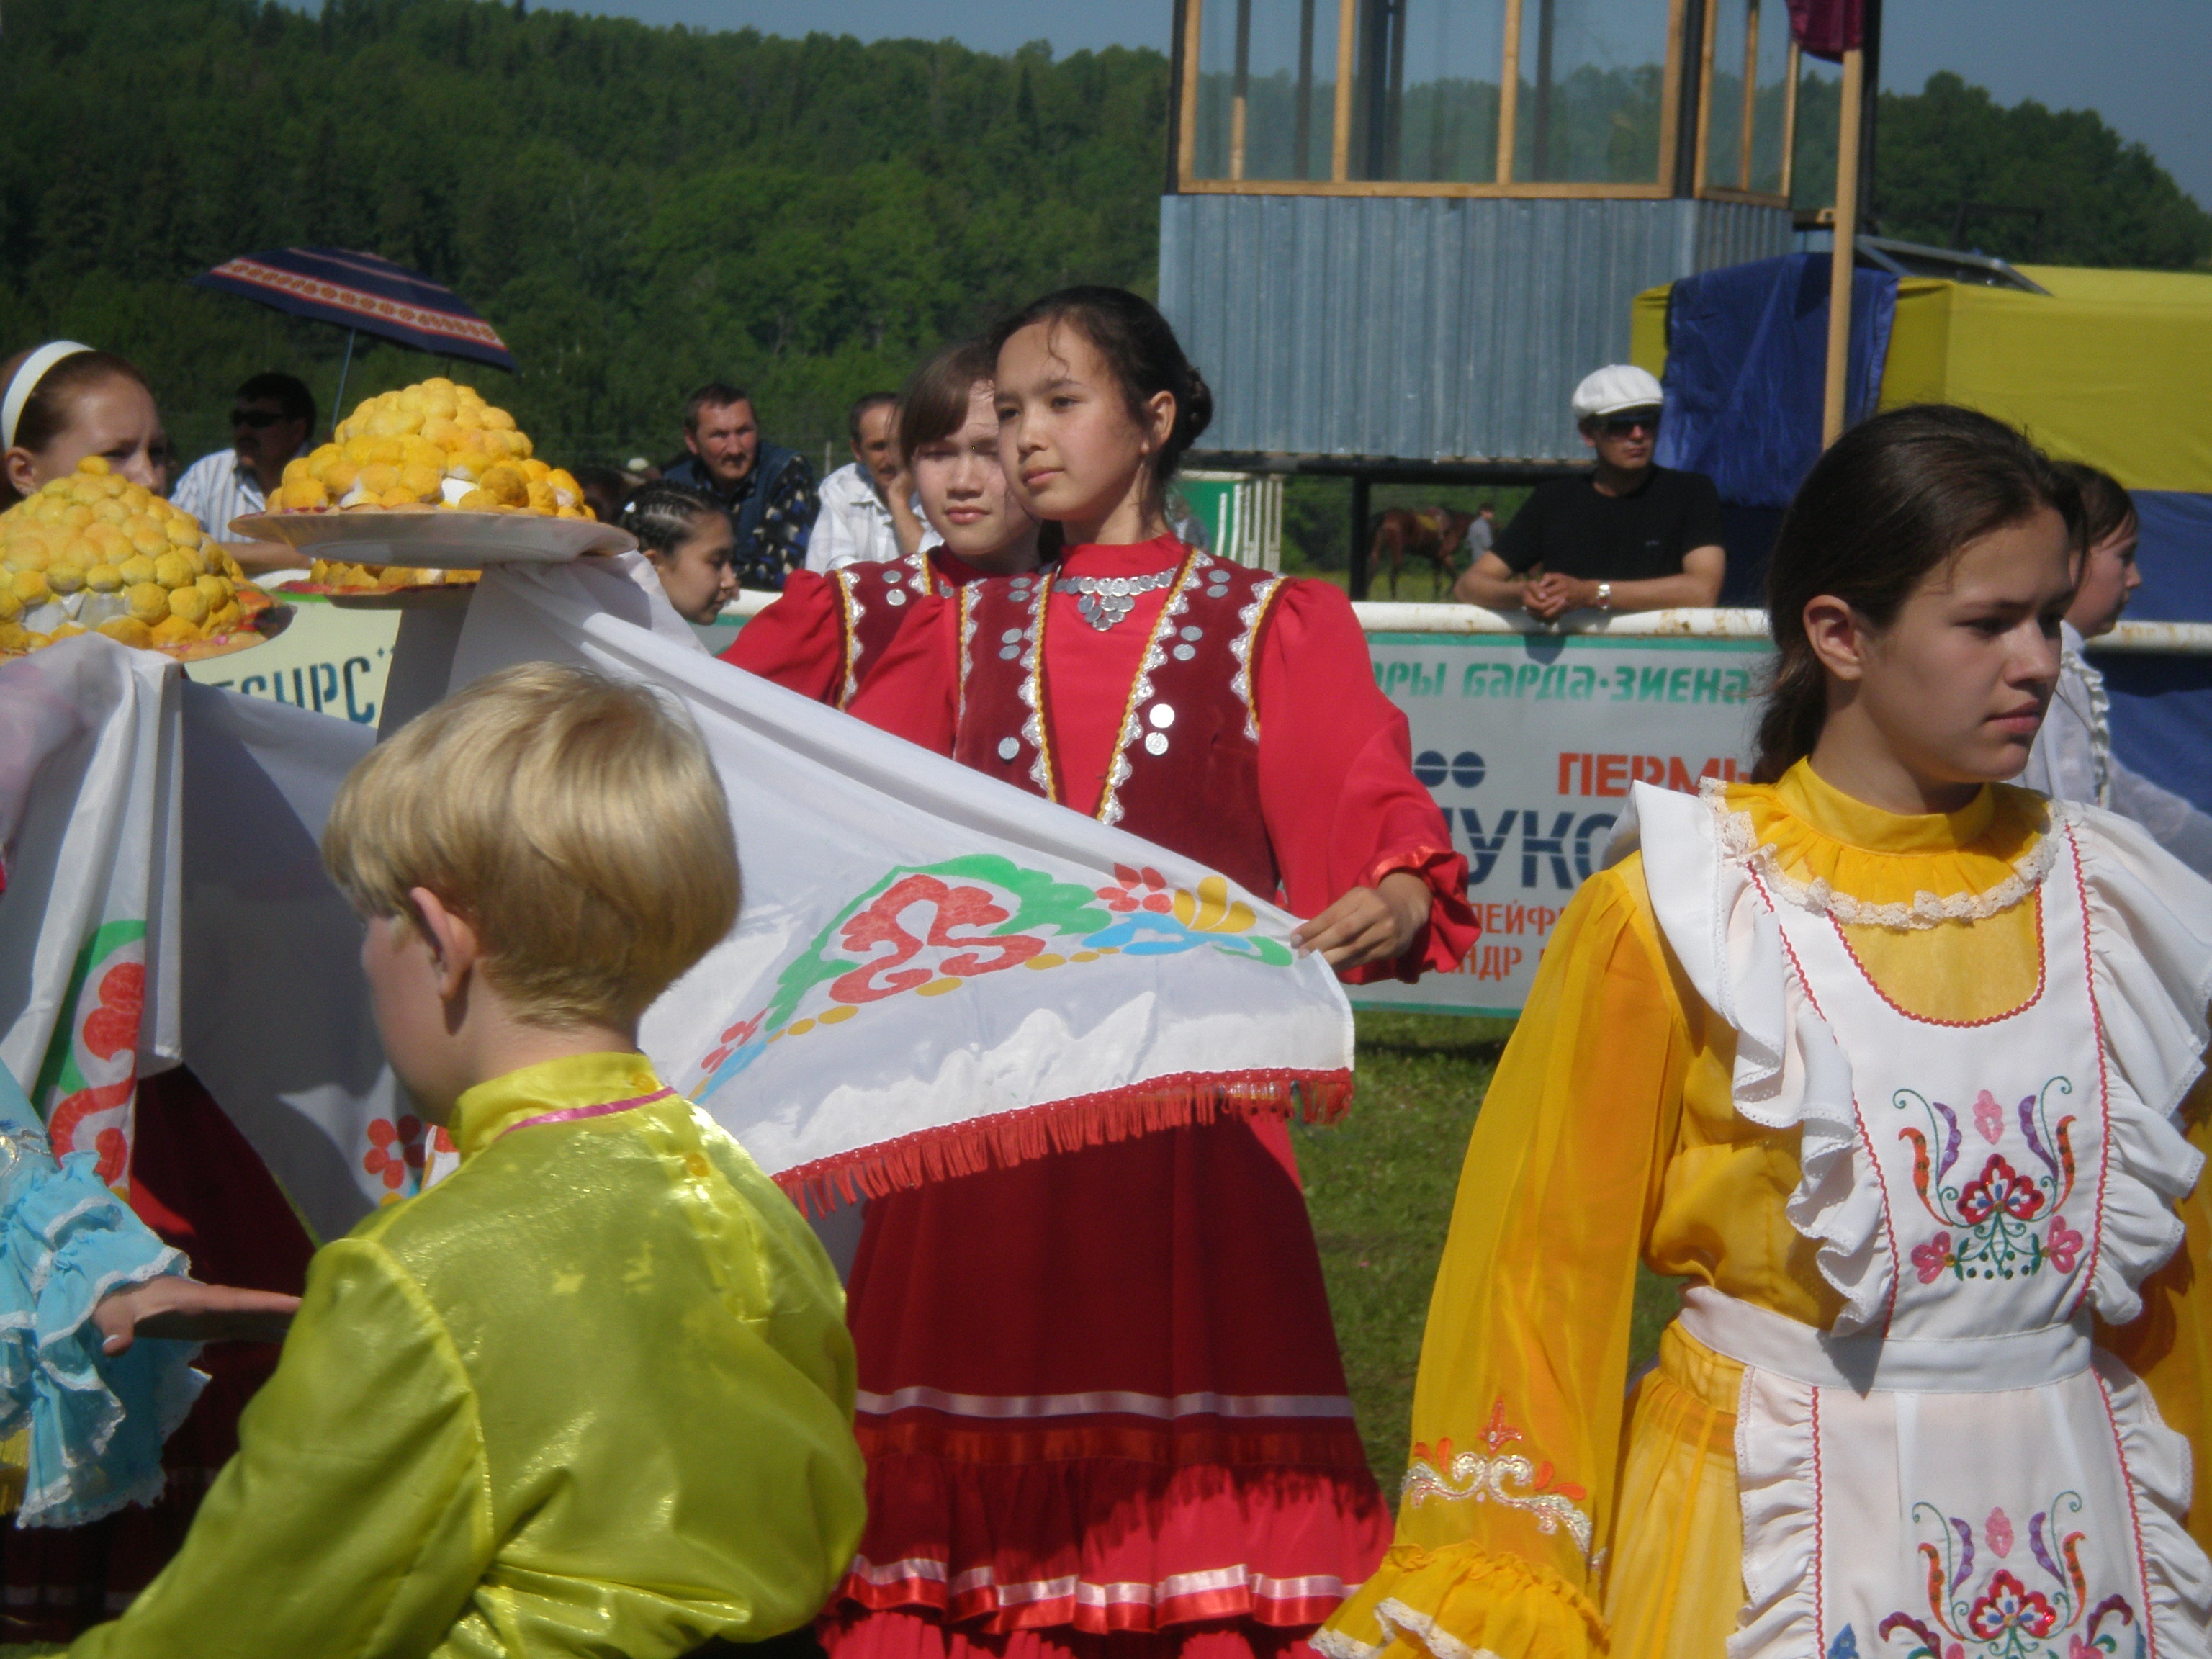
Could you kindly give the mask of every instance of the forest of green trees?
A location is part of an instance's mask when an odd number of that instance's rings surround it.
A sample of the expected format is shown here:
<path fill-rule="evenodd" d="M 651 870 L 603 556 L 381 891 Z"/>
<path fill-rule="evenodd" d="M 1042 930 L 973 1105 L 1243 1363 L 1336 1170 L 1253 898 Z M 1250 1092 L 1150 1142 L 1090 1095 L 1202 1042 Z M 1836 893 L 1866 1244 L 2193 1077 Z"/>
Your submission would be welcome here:
<path fill-rule="evenodd" d="M 10 0 L 0 55 L 0 352 L 60 332 L 129 354 L 148 370 L 186 453 L 220 445 L 229 388 L 252 369 L 287 366 L 331 396 L 343 334 L 187 286 L 185 279 L 233 254 L 296 242 L 367 248 L 447 281 L 502 331 L 524 373 L 475 374 L 554 455 L 579 459 L 674 447 L 677 401 L 692 383 L 718 376 L 750 386 L 775 434 L 818 453 L 851 395 L 898 382 L 921 352 L 1054 284 L 1093 279 L 1152 289 L 1169 98 L 1167 60 L 1154 51 L 987 55 L 953 44 L 665 29 L 489 0 L 329 0 L 316 12 L 249 0 Z M 2187 267 L 2212 254 L 2212 218 L 2094 113 L 2002 107 L 1954 76 L 1936 76 L 1922 93 L 1882 98 L 1874 211 L 1890 233 L 1948 243 L 1960 201 L 2041 211 L 1972 216 L 1966 240 L 1995 252 L 2057 262 Z M 1800 201 L 1826 198 L 1834 82 L 1808 82 L 1799 157 Z M 431 360 L 388 346 L 357 356 L 347 398 L 422 376 Z"/>
<path fill-rule="evenodd" d="M 524 373 L 477 372 L 552 453 L 676 447 L 675 403 L 691 385 L 718 375 L 750 384 L 780 435 L 819 444 L 857 391 L 899 382 L 920 353 L 1054 284 L 1087 278 L 1148 287 L 1153 280 L 1166 72 L 1158 54 L 1114 51 L 1054 61 L 1041 48 L 999 58 L 949 45 L 688 32 L 469 0 L 333 0 L 317 15 L 239 0 L 15 0 L 6 8 L 0 87 L 0 342 L 64 331 L 131 355 L 153 377 L 180 440 L 228 441 L 207 424 L 244 373 L 276 363 L 301 368 L 328 399 L 344 336 L 183 283 L 231 254 L 295 242 L 367 248 L 447 281 L 503 333 Z M 353 386 L 366 392 L 422 375 L 428 359 L 389 347 L 356 360 Z"/>

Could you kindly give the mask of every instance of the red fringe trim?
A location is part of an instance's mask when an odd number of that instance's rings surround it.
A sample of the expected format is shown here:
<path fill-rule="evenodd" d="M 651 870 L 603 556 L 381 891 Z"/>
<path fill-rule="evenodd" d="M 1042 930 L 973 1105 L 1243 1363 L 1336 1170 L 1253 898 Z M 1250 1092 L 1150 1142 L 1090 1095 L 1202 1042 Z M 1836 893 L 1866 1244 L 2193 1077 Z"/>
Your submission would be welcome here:
<path fill-rule="evenodd" d="M 1324 1123 L 1338 1121 L 1352 1102 L 1353 1082 L 1350 1071 L 1256 1070 L 1174 1074 L 1116 1089 L 925 1130 L 795 1167 L 774 1178 L 801 1209 L 817 1216 L 845 1204 L 946 1179 L 1010 1167 L 1049 1155 L 1116 1142 L 1164 1129 L 1213 1122 L 1226 1117 L 1297 1115 L 1305 1121 Z"/>

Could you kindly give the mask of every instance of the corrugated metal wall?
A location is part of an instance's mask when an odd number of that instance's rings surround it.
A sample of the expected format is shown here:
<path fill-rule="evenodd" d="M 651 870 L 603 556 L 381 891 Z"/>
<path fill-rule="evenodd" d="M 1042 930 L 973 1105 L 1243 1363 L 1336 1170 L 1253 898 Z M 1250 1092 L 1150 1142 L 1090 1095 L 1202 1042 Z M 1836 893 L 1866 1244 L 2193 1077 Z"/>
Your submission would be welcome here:
<path fill-rule="evenodd" d="M 1574 460 L 1586 458 L 1567 405 L 1573 386 L 1594 367 L 1628 359 L 1631 298 L 1639 290 L 1701 270 L 1788 252 L 1792 224 L 1787 210 L 1705 201 L 1188 195 L 1162 198 L 1159 303 L 1216 394 L 1216 416 L 1201 442 L 1206 450 L 1410 459 Z"/>

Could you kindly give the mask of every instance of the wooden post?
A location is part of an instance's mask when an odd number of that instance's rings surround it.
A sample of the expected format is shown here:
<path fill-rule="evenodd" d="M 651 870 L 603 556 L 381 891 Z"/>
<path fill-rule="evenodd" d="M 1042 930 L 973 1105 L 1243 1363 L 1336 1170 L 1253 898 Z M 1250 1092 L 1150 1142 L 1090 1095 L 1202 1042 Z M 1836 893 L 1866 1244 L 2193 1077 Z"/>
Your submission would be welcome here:
<path fill-rule="evenodd" d="M 1340 0 L 1338 40 L 1333 115 L 1331 179 L 1340 184 L 1349 179 L 1349 156 L 1353 94 L 1352 70 L 1355 53 L 1357 0 Z"/>
<path fill-rule="evenodd" d="M 1496 162 L 1496 182 L 1501 185 L 1513 182 L 1516 136 L 1521 22 L 1522 0 L 1504 0 L 1503 61 L 1498 110 L 1498 134 Z"/>
<path fill-rule="evenodd" d="M 1295 162 L 1294 177 L 1301 181 L 1311 179 L 1310 154 L 1316 11 L 1316 0 L 1301 0 L 1299 49 L 1294 143 Z"/>
<path fill-rule="evenodd" d="M 1826 392 L 1823 422 L 1823 448 L 1835 442 L 1845 425 L 1850 331 L 1860 164 L 1860 131 L 1863 91 L 1863 52 L 1855 47 L 1844 54 L 1828 333 Z"/>
<path fill-rule="evenodd" d="M 1237 0 L 1233 64 L 1229 175 L 1232 180 L 1243 180 L 1246 172 L 1251 0 Z"/>
<path fill-rule="evenodd" d="M 1753 158 L 1755 137 L 1758 56 L 1760 16 L 1759 6 L 1754 3 L 1747 8 L 1745 55 L 1739 162 L 1739 188 L 1749 192 L 1753 181 Z"/>

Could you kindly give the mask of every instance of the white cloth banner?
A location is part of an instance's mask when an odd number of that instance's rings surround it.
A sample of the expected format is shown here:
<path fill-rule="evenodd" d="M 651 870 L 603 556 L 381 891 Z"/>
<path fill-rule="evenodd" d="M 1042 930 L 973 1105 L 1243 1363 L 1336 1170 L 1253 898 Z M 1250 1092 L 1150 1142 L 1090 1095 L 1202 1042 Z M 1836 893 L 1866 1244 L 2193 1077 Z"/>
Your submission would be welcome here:
<path fill-rule="evenodd" d="M 451 672 L 454 687 L 517 660 L 560 660 L 653 684 L 680 698 L 701 727 L 729 796 L 746 887 L 739 927 L 648 1012 L 641 1042 L 664 1075 L 736 1135 L 769 1172 L 823 1200 L 1209 1115 L 1224 1105 L 1332 1111 L 1348 1095 L 1352 1028 L 1343 990 L 1320 959 L 1295 960 L 1286 940 L 1295 921 L 1192 861 L 976 774 L 711 659 L 630 558 L 489 570 L 471 602 Z M 153 910 L 180 915 L 181 1052 L 324 1237 L 341 1231 L 374 1202 L 408 1194 L 450 1158 L 397 1090 L 378 1050 L 357 961 L 359 933 L 314 850 L 337 783 L 370 742 L 362 726 L 175 680 L 160 660 L 88 637 L 0 668 L 0 708 L 24 692 L 74 711 L 71 742 L 122 757 L 103 768 L 0 768 L 0 836 L 10 885 L 0 902 L 0 966 L 36 956 L 36 970 L 0 981 L 0 1022 L 17 1075 L 44 1040 L 15 1035 L 65 979 L 90 914 L 55 843 L 70 822 L 93 817 L 134 826 L 98 878 L 117 887 L 131 861 Z M 182 780 L 160 790 L 142 781 L 162 755 L 173 772 Z"/>
<path fill-rule="evenodd" d="M 137 1077 L 173 1066 L 179 1055 L 179 854 L 178 673 L 157 656 L 119 649 L 76 649 L 32 657 L 0 672 L 0 1056 L 47 1124 L 55 1152 L 98 1152 L 102 1178 L 114 1182 L 125 1168 Z"/>

